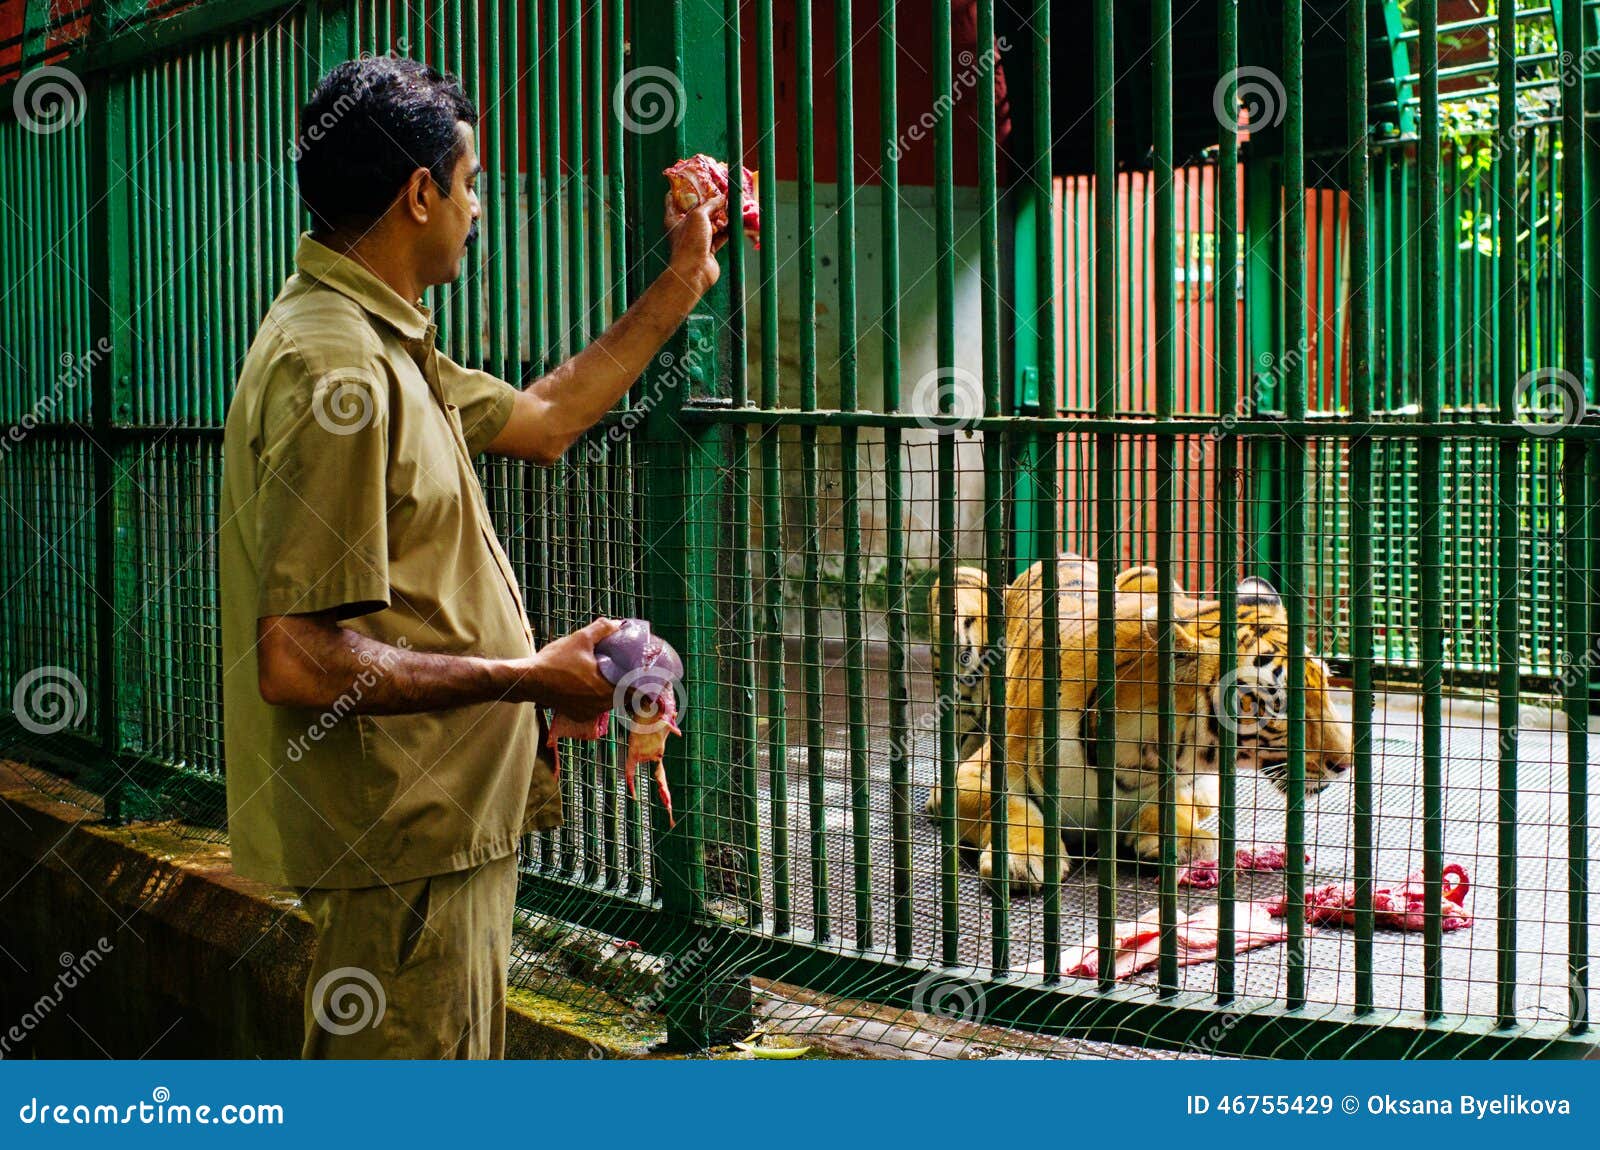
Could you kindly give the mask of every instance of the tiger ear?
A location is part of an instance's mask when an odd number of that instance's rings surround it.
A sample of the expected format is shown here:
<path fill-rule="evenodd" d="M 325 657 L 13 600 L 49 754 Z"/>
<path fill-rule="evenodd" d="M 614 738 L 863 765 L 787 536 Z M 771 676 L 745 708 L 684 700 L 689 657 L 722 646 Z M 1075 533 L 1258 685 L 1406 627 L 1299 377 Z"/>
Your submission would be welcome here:
<path fill-rule="evenodd" d="M 1179 653 L 1192 653 L 1198 651 L 1201 645 L 1201 632 L 1189 621 L 1182 617 L 1175 608 L 1171 630 L 1173 640 L 1174 650 Z M 1149 606 L 1143 613 L 1144 634 L 1148 642 L 1153 645 L 1159 642 L 1160 631 L 1158 619 L 1158 610 L 1156 606 Z"/>
<path fill-rule="evenodd" d="M 1158 570 L 1152 566 L 1142 566 L 1125 570 L 1117 575 L 1114 584 L 1117 592 L 1153 596 L 1159 593 L 1161 586 Z M 1174 576 L 1169 583 L 1169 589 L 1174 596 L 1183 597 L 1187 594 Z"/>
<path fill-rule="evenodd" d="M 1241 581 L 1238 586 L 1237 593 L 1240 598 L 1255 598 L 1275 605 L 1281 603 L 1281 597 L 1274 587 L 1263 578 L 1252 576 Z"/>
<path fill-rule="evenodd" d="M 1145 566 L 1124 570 L 1115 577 L 1114 586 L 1117 592 L 1152 596 L 1158 593 L 1160 585 L 1158 573 L 1154 567 Z"/>

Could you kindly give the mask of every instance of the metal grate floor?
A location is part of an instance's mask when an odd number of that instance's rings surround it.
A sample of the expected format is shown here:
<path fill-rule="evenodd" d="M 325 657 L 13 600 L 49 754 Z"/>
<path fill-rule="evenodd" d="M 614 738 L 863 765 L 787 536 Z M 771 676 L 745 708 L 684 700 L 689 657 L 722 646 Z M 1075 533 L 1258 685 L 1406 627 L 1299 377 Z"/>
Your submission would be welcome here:
<path fill-rule="evenodd" d="M 1517 912 L 1519 1017 L 1528 1022 L 1565 1019 L 1571 995 L 1566 967 L 1567 861 L 1565 734 L 1560 714 L 1524 706 L 1519 749 Z M 1447 1014 L 1493 1015 L 1495 1007 L 1497 735 L 1493 702 L 1444 699 L 1445 861 L 1463 864 L 1471 878 L 1472 927 L 1444 935 L 1444 1003 Z M 830 943 L 846 951 L 857 948 L 844 670 L 830 657 L 825 683 L 824 817 L 827 871 L 822 887 L 813 883 L 806 755 L 798 705 L 789 715 L 789 775 L 792 909 L 796 930 L 814 930 L 817 891 L 825 891 L 832 925 Z M 1397 884 L 1422 867 L 1422 723 L 1418 696 L 1384 692 L 1374 714 L 1376 875 L 1379 886 Z M 914 737 L 912 848 L 915 954 L 930 958 L 940 953 L 939 827 L 920 812 L 938 772 L 936 736 L 920 732 Z M 871 943 L 884 947 L 892 939 L 887 701 L 870 700 L 871 862 Z M 1308 886 L 1349 882 L 1353 874 L 1352 786 L 1343 779 L 1307 803 Z M 1380 1009 L 1422 1010 L 1423 935 L 1379 929 L 1374 942 L 1374 994 Z M 1354 1005 L 1355 945 L 1353 929 L 1315 928 L 1308 947 L 1308 997 L 1311 1004 Z M 959 875 L 961 961 L 979 978 L 990 969 L 992 921 L 990 891 L 966 856 Z M 1240 772 L 1237 827 L 1240 847 L 1283 844 L 1286 798 L 1251 772 Z M 1076 859 L 1062 890 L 1063 946 L 1092 942 L 1096 932 L 1097 876 L 1094 860 Z M 1287 946 L 1275 945 L 1239 956 L 1237 979 L 1243 996 L 1281 999 L 1286 989 Z M 1018 896 L 1011 905 L 1012 964 L 1015 969 L 1043 962 L 1042 900 Z M 1156 904 L 1157 870 L 1127 861 L 1117 867 L 1119 919 L 1131 918 Z M 760 796 L 764 903 L 769 924 L 773 897 L 770 775 L 763 757 Z M 1240 899 L 1267 899 L 1282 894 L 1281 874 L 1240 875 Z M 912 723 L 933 708 L 932 679 L 924 663 L 914 668 Z M 1205 962 L 1179 971 L 1183 989 L 1205 992 L 1215 989 L 1215 967 Z M 1600 792 L 1600 736 L 1590 744 L 1589 794 Z M 1180 908 L 1197 909 L 1215 898 L 1214 892 L 1180 890 Z M 1600 830 L 1590 829 L 1587 858 L 1600 858 Z M 1153 970 L 1129 981 L 1154 987 Z M 1591 861 L 1589 883 L 1594 887 L 1600 866 Z"/>

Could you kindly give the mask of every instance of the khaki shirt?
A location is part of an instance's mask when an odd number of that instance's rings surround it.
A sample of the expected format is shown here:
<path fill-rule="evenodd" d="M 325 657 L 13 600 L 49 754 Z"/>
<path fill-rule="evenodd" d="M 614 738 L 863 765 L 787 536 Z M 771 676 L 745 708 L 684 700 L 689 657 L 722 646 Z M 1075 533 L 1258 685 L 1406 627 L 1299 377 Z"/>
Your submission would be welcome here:
<path fill-rule="evenodd" d="M 300 887 L 361 888 L 459 870 L 510 853 L 522 831 L 560 823 L 560 797 L 553 773 L 536 755 L 540 724 L 534 704 L 490 702 L 412 715 L 351 714 L 361 694 L 387 672 L 377 663 L 363 669 L 346 695 L 327 711 L 268 705 L 259 692 L 256 651 L 257 617 L 335 610 L 349 629 L 416 652 L 526 658 L 535 647 L 515 575 L 496 537 L 471 459 L 507 424 L 517 391 L 509 382 L 456 365 L 435 348 L 436 328 L 427 315 L 359 265 L 303 235 L 296 254 L 297 269 L 271 307 L 248 354 L 226 419 L 219 538 L 227 794 L 234 866 L 243 875 Z"/>

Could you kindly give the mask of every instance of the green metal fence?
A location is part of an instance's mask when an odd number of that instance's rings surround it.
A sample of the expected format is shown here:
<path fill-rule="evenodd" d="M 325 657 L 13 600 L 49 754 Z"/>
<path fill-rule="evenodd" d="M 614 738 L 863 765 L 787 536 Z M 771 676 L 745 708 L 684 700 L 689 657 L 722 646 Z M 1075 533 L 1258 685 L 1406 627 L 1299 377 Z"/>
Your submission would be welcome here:
<path fill-rule="evenodd" d="M 237 363 L 288 266 L 298 221 L 290 148 L 296 108 L 321 70 L 358 52 L 402 51 L 457 73 L 483 110 L 482 244 L 465 277 L 432 299 L 448 353 L 516 380 L 540 374 L 596 334 L 662 265 L 657 172 L 685 153 L 741 156 L 761 173 L 761 249 L 728 246 L 724 279 L 615 414 L 552 469 L 485 459 L 488 502 L 544 637 L 601 614 L 646 613 L 686 656 L 688 735 L 668 755 L 680 822 L 622 796 L 618 741 L 565 751 L 566 826 L 528 844 L 519 947 L 526 977 L 603 976 L 637 943 L 658 956 L 649 1000 L 684 1043 L 749 1023 L 749 997 L 810 994 L 834 1015 L 909 1008 L 897 1026 L 990 1048 L 1061 1052 L 1053 1037 L 1211 1054 L 1524 1056 L 1589 1052 L 1593 741 L 1597 464 L 1585 267 L 1596 6 L 1339 3 L 1113 4 L 837 3 L 581 0 L 263 0 L 55 11 L 30 1 L 0 44 L 0 391 L 4 604 L 0 673 L 15 702 L 10 745 L 103 793 L 107 816 L 218 824 L 222 763 L 213 539 L 222 420 Z M 1269 577 L 1289 609 L 1289 798 L 1219 756 L 1222 951 L 1231 952 L 1234 898 L 1287 895 L 1289 945 L 1180 967 L 1178 917 L 1212 897 L 1177 888 L 1173 592 L 1157 594 L 1161 867 L 1119 863 L 1112 828 L 1066 843 L 1058 782 L 1045 774 L 1046 884 L 1038 899 L 980 882 L 952 818 L 921 813 L 928 786 L 952 790 L 958 764 L 955 641 L 925 615 L 928 584 L 972 563 L 1001 587 L 1029 560 L 1070 547 L 1097 562 L 1105 615 L 1115 574 L 1134 561 L 1234 611 L 1244 575 Z M 1304 649 L 1344 671 L 1356 751 L 1350 780 L 1306 798 Z M 1116 924 L 1147 912 L 1159 923 L 1159 963 L 1131 981 L 1063 977 L 1065 950 L 1115 944 Z M 1428 878 L 1425 929 L 1413 936 L 1378 927 L 1373 894 L 1418 869 Z M 990 712 L 997 824 L 1005 820 L 1001 603 L 990 597 Z M 1356 882 L 1354 927 L 1308 929 L 1298 914 L 1311 887 Z M 1473 871 L 1474 927 L 1446 933 L 1439 876 L 1454 861 Z M 1234 846 L 1286 842 L 1284 877 L 1235 873 Z M 1108 764 L 1113 648 L 1103 632 L 1095 700 Z M 1056 568 L 1045 564 L 1045 634 L 1057 624 Z M 1042 697 L 1059 691 L 1059 652 L 1047 642 Z M 29 102 L 43 80 L 67 86 L 68 103 Z M 1045 744 L 1074 737 L 1046 707 Z M 612 1010 L 641 1009 L 613 978 Z"/>

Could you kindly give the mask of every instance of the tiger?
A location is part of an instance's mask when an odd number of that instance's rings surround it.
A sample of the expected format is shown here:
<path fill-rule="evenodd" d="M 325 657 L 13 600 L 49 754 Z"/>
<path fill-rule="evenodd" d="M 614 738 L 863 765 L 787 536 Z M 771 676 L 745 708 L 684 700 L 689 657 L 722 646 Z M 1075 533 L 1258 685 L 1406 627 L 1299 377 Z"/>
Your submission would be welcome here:
<path fill-rule="evenodd" d="M 988 737 L 989 669 L 992 658 L 988 648 L 988 620 L 989 582 L 983 569 L 965 565 L 955 568 L 954 639 L 958 667 L 953 705 L 959 759 L 969 758 Z M 932 675 L 937 685 L 942 661 L 942 639 L 939 579 L 935 578 L 928 589 L 928 610 Z M 1025 611 L 1029 586 L 1042 581 L 1042 565 L 1037 563 L 1005 589 L 1005 607 L 1008 619 L 1015 608 Z M 1137 568 L 1118 577 L 1117 587 L 1132 590 L 1137 581 L 1156 578 L 1153 568 Z M 1062 559 L 1078 558 L 1064 552 Z M 1030 581 L 1029 572 L 1039 571 Z"/>
<path fill-rule="evenodd" d="M 955 569 L 954 592 L 954 638 L 957 667 L 953 705 L 959 758 L 969 758 L 987 737 L 989 696 L 988 613 L 989 582 L 984 571 L 973 566 L 960 566 Z M 940 583 L 936 577 L 931 584 L 928 597 L 931 643 L 931 669 L 936 682 L 940 679 L 941 662 Z"/>
<path fill-rule="evenodd" d="M 1122 572 L 1114 586 L 1116 825 L 1123 843 L 1142 861 L 1160 858 L 1156 571 L 1146 567 Z M 1044 816 L 1042 563 L 1035 563 L 1007 589 L 1006 800 L 1008 881 L 1018 892 L 1033 893 L 1044 886 Z M 1172 618 L 1177 856 L 1181 863 L 1216 857 L 1216 835 L 1201 824 L 1215 813 L 1218 801 L 1217 756 L 1224 685 L 1220 680 L 1221 606 L 1173 589 Z M 1059 730 L 1056 770 L 1061 826 L 1076 838 L 1099 826 L 1096 715 L 1090 705 L 1097 684 L 1098 580 L 1095 566 L 1072 553 L 1058 559 L 1060 653 Z M 1279 791 L 1288 791 L 1288 618 L 1282 599 L 1267 581 L 1252 576 L 1239 583 L 1235 623 L 1237 662 L 1232 678 L 1239 766 L 1256 767 Z M 1305 792 L 1315 796 L 1350 768 L 1353 752 L 1351 725 L 1327 686 L 1331 674 L 1323 661 L 1308 653 L 1305 658 Z M 978 850 L 978 873 L 995 880 L 990 815 L 990 744 L 982 739 L 957 767 L 955 816 L 961 843 Z M 944 812 L 944 797 L 936 785 L 925 808 L 934 817 Z M 1067 874 L 1071 863 L 1063 854 L 1060 873 Z"/>

